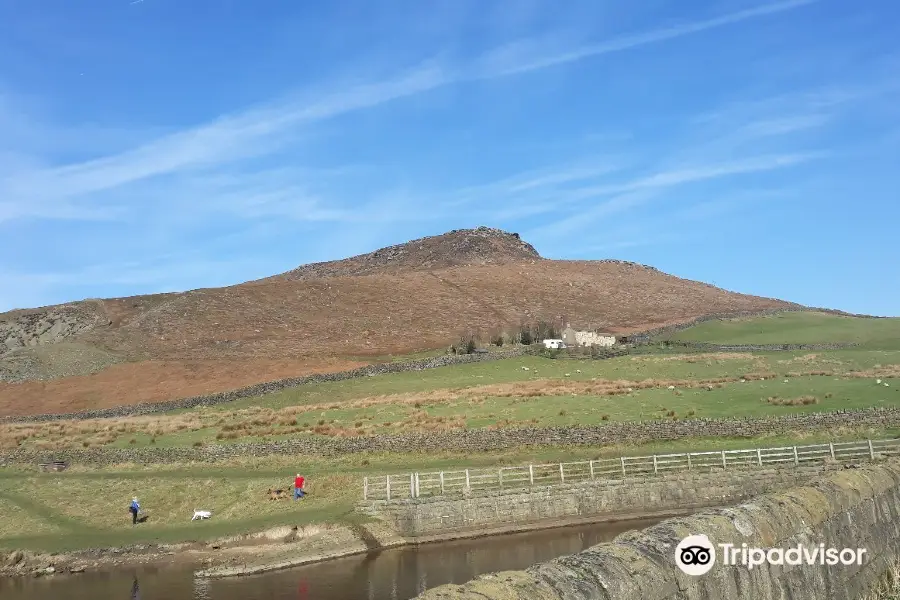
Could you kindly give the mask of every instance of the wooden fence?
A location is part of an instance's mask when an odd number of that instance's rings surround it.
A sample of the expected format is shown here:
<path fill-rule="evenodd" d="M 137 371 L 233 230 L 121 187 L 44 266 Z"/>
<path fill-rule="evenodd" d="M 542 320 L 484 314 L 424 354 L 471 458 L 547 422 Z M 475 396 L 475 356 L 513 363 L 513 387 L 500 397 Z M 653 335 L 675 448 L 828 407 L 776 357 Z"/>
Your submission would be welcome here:
<path fill-rule="evenodd" d="M 761 467 L 768 465 L 804 465 L 834 461 L 842 462 L 872 460 L 882 457 L 900 456 L 900 439 L 885 439 L 811 445 L 650 455 L 547 464 L 538 464 L 493 468 L 482 468 L 364 477 L 362 494 L 364 500 L 395 500 L 446 495 L 476 495 L 525 489 L 535 486 L 545 486 L 608 479 L 619 479 L 694 470 L 702 470 Z"/>

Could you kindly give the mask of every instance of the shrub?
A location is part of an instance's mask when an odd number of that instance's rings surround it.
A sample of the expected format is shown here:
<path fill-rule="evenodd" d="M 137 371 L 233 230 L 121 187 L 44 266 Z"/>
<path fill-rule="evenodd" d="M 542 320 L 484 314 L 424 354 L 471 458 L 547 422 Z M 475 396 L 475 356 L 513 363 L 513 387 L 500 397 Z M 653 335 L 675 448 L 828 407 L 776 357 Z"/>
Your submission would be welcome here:
<path fill-rule="evenodd" d="M 767 403 L 777 406 L 804 406 L 818 403 L 820 401 L 816 396 L 806 395 L 795 398 L 782 398 L 777 396 L 773 396 L 765 399 Z"/>
<path fill-rule="evenodd" d="M 466 352 L 467 354 L 471 354 L 475 352 L 476 348 L 476 344 L 474 340 L 475 339 L 470 338 L 466 343 Z"/>
<path fill-rule="evenodd" d="M 504 343 L 504 340 L 502 335 L 496 335 L 492 340 L 492 344 L 493 344 L 498 347 L 502 347 Z"/>

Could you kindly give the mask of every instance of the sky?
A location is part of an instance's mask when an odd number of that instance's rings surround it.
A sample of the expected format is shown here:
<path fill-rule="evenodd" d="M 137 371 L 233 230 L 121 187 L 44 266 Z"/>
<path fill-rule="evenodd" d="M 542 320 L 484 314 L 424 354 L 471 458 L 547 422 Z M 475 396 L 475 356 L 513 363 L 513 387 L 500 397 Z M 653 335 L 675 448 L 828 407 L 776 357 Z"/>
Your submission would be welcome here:
<path fill-rule="evenodd" d="M 399 0 L 322 2 L 258 0 L 0 0 L 0 311 L 86 299 L 229 285 L 450 230 L 485 225 L 518 233 L 548 259 L 626 259 L 737 291 L 865 314 L 900 315 L 900 35 L 900 3 L 889 0 L 782 0 L 640 0 Z"/>

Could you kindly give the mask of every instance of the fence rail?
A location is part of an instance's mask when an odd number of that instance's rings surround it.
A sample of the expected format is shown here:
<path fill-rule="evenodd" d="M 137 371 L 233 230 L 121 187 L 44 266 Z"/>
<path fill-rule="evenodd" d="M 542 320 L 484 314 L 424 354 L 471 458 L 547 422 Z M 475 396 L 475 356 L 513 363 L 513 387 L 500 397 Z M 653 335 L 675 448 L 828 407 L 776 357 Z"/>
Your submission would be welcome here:
<path fill-rule="evenodd" d="M 791 464 L 798 466 L 836 461 L 842 462 L 874 459 L 891 456 L 900 456 L 900 439 L 883 439 L 810 445 L 649 455 L 546 464 L 537 464 L 492 468 L 478 468 L 450 471 L 418 472 L 392 475 L 365 477 L 363 483 L 363 499 L 368 501 L 379 500 L 396 500 L 444 495 L 483 494 L 501 491 L 514 491 L 540 486 L 666 474 L 680 471 L 762 467 L 768 465 Z"/>

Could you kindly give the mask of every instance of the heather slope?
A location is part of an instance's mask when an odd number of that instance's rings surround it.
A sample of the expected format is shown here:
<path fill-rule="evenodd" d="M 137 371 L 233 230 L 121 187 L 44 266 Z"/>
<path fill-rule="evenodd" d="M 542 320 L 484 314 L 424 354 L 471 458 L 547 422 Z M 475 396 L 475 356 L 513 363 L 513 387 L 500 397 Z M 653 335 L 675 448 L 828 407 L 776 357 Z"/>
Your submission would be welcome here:
<path fill-rule="evenodd" d="M 515 235 L 485 227 L 425 238 L 345 260 L 311 265 L 276 277 L 223 288 L 198 289 L 187 292 L 79 302 L 0 315 L 0 332 L 7 343 L 0 347 L 0 406 L 19 414 L 64 408 L 68 410 L 174 399 L 189 394 L 220 391 L 267 380 L 347 368 L 371 357 L 445 347 L 463 335 L 486 336 L 524 323 L 542 320 L 625 333 L 686 321 L 708 314 L 732 314 L 798 307 L 779 300 L 739 294 L 662 273 L 654 268 L 621 261 L 563 261 L 542 259 L 533 248 Z"/>

